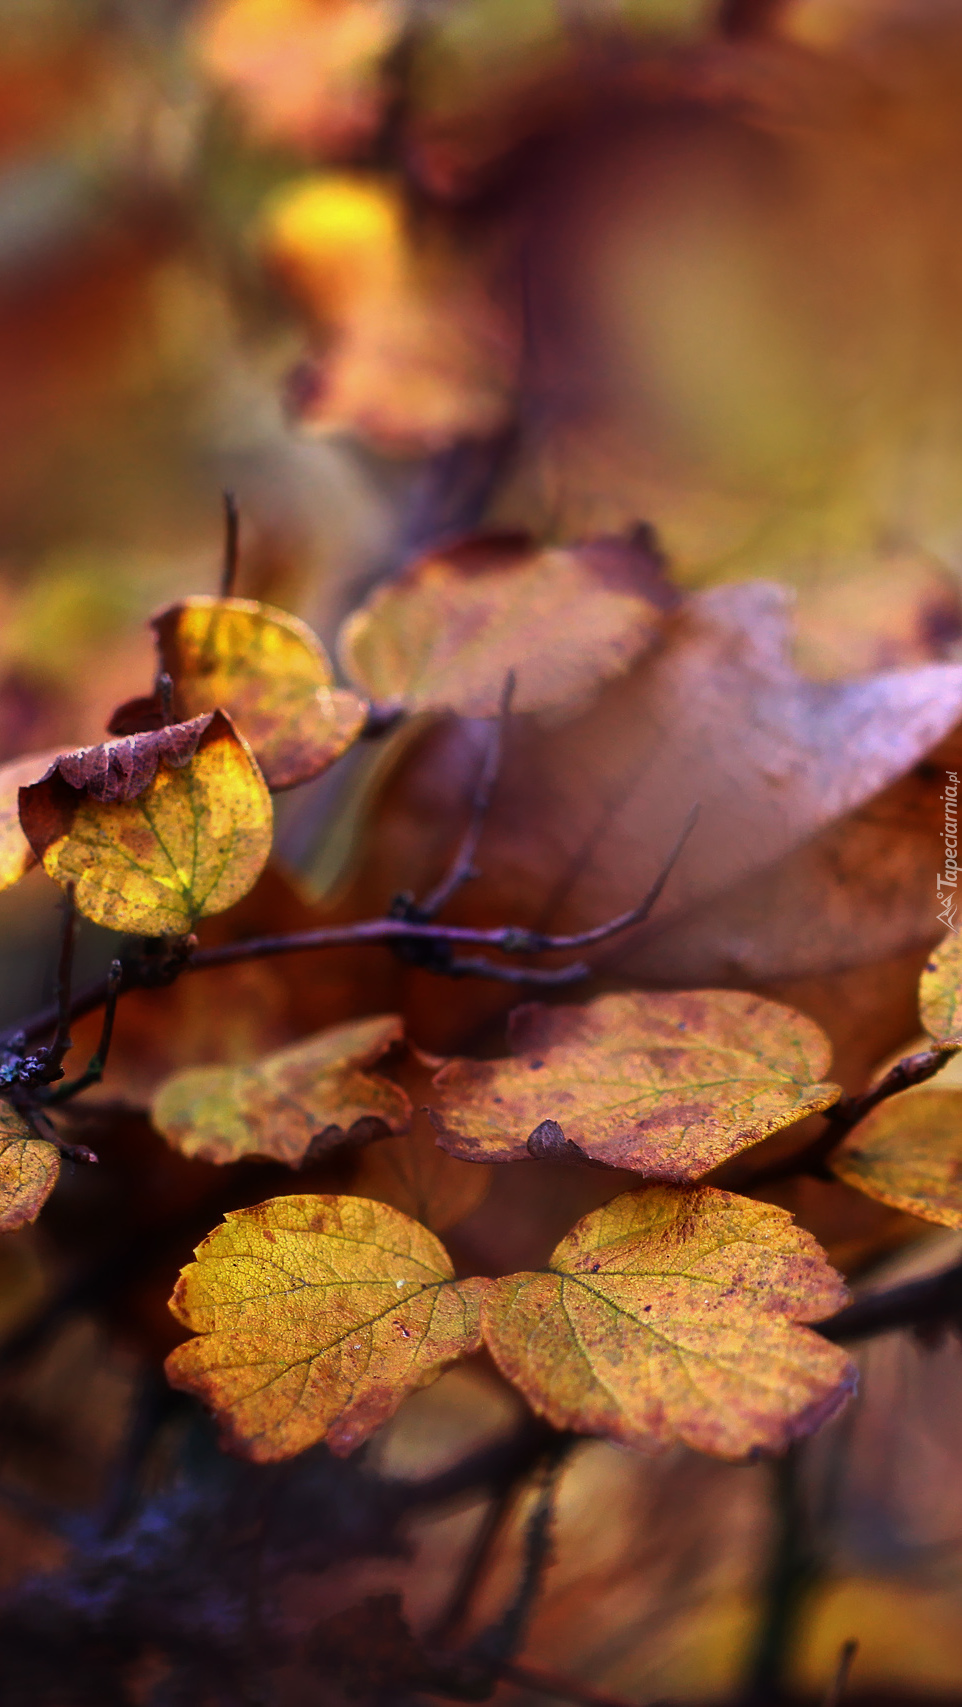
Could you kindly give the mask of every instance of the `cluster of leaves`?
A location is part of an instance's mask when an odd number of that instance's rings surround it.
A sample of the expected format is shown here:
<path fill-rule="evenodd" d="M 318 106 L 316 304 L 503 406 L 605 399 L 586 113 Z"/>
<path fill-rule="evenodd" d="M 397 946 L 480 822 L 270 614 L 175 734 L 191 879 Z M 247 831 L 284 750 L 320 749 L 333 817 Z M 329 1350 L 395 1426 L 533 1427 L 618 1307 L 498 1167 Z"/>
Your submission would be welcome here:
<path fill-rule="evenodd" d="M 782 1449 L 834 1413 L 854 1386 L 853 1365 L 830 1337 L 812 1330 L 844 1305 L 846 1291 L 816 1241 L 782 1209 L 705 1183 L 712 1170 L 807 1116 L 824 1117 L 807 1159 L 877 1199 L 948 1226 L 962 1226 L 962 1102 L 956 1089 L 916 1090 L 962 1047 L 962 954 L 952 936 L 924 973 L 919 1002 L 932 1043 L 859 1099 L 827 1080 L 830 1042 L 814 1021 L 766 997 L 725 990 L 602 993 L 581 1004 L 525 1004 L 511 1013 L 509 1058 L 435 1061 L 429 1107 L 441 1147 L 432 1166 L 411 1135 L 411 1099 L 378 1064 L 404 1044 L 404 1020 L 393 1013 L 342 1023 L 245 1067 L 196 1067 L 167 1078 L 153 1098 L 153 1123 L 183 1155 L 219 1164 L 254 1156 L 296 1169 L 338 1148 L 366 1148 L 354 1193 L 282 1196 L 228 1213 L 181 1275 L 170 1308 L 192 1335 L 168 1357 L 168 1376 L 215 1411 L 228 1445 L 257 1462 L 285 1458 L 323 1439 L 335 1453 L 350 1453 L 393 1413 L 406 1395 L 484 1344 L 502 1373 L 553 1426 L 655 1451 L 676 1440 L 726 1458 Z M 479 540 L 419 563 L 346 621 L 340 651 L 353 688 L 340 689 L 318 640 L 292 617 L 231 595 L 185 601 L 154 618 L 160 662 L 154 695 L 121 707 L 102 746 L 17 762 L 4 773 L 3 863 L 11 883 L 36 859 L 68 895 L 56 1037 L 31 1056 L 24 1037 L 9 1040 L 1 1084 L 0 1217 L 9 1230 L 36 1216 L 54 1184 L 65 1147 L 55 1109 L 102 1075 L 117 998 L 218 960 L 191 935 L 195 921 L 229 907 L 253 886 L 271 851 L 271 792 L 315 778 L 364 733 L 379 732 L 410 711 L 496 719 L 469 826 L 451 873 L 421 905 L 403 896 L 386 919 L 308 935 L 309 941 L 386 940 L 431 970 L 552 981 L 542 969 L 452 960 L 451 941 L 481 941 L 515 954 L 603 939 L 646 913 L 669 870 L 639 909 L 579 938 L 552 938 L 510 926 L 481 932 L 437 923 L 436 913 L 471 874 L 510 698 L 535 717 L 572 715 L 600 685 L 632 667 L 661 634 L 671 606 L 646 543 L 640 538 L 542 552 L 520 540 Z M 491 1164 L 533 1160 L 616 1170 L 610 1201 L 581 1218 L 538 1272 L 459 1278 L 436 1232 L 481 1200 Z M 72 910 L 142 940 L 107 981 L 104 1037 L 86 1073 L 62 1084 L 70 1021 Z M 298 935 L 229 945 L 221 960 L 309 946 Z"/>

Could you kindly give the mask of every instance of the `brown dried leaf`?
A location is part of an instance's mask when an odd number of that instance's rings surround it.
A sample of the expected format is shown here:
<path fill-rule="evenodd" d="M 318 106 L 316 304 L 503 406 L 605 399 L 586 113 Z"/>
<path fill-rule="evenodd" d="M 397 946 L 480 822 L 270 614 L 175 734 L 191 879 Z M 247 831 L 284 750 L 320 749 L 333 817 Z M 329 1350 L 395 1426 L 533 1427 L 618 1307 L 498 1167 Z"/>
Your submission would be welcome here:
<path fill-rule="evenodd" d="M 225 1443 L 243 1456 L 262 1462 L 288 1457 L 323 1439 L 338 1456 L 350 1453 L 392 1415 L 406 1394 L 433 1381 L 447 1364 L 477 1348 L 480 1340 L 479 1305 L 486 1281 L 456 1281 L 448 1255 L 432 1233 L 385 1204 L 344 1196 L 283 1197 L 228 1215 L 197 1250 L 197 1261 L 183 1270 L 170 1306 L 177 1318 L 200 1336 L 175 1349 L 165 1364 L 171 1384 L 198 1394 L 217 1414 Z"/>
<path fill-rule="evenodd" d="M 831 1106 L 841 1093 L 837 1085 L 820 1082 L 831 1060 L 828 1040 L 813 1021 L 778 1004 L 739 991 L 637 992 L 604 995 L 583 1006 L 526 1005 L 512 1012 L 509 1035 L 517 1060 L 450 1062 L 436 1077 L 435 1122 L 446 1150 L 467 1160 L 508 1161 L 547 1151 L 527 1140 L 542 1123 L 558 1124 L 564 1139 L 592 1159 L 674 1182 L 696 1179 L 733 1154 L 806 1115 Z"/>
<path fill-rule="evenodd" d="M 98 924 L 147 935 L 184 934 L 197 918 L 225 910 L 249 890 L 267 861 L 272 837 L 272 808 L 267 788 L 247 745 L 220 711 L 179 725 L 108 742 L 61 756 L 41 781 L 20 790 L 20 816 L 25 835 L 48 875 L 63 886 L 74 882 L 77 908 Z"/>
<path fill-rule="evenodd" d="M 351 1189 L 362 1196 L 389 1203 L 438 1233 L 460 1221 L 483 1201 L 489 1189 L 491 1171 L 486 1167 L 468 1164 L 449 1155 L 434 1142 L 433 1135 L 417 1128 L 407 1134 L 370 1145 L 360 1152 L 357 1170 L 351 1181 Z"/>
<path fill-rule="evenodd" d="M 36 862 L 36 858 L 22 830 L 19 814 L 19 790 L 38 780 L 58 756 L 53 750 L 44 753 L 22 757 L 0 767 L 0 891 L 17 883 Z"/>
<path fill-rule="evenodd" d="M 34 1220 L 53 1189 L 59 1176 L 60 1158 L 54 1145 L 36 1137 L 24 1118 L 5 1100 L 0 1099 L 0 1232 L 11 1232 Z"/>
<path fill-rule="evenodd" d="M 856 1371 L 843 1352 L 798 1324 L 829 1316 L 845 1302 L 846 1290 L 811 1235 L 795 1227 L 787 1212 L 710 1188 L 694 1191 L 658 1186 L 625 1194 L 586 1216 L 558 1246 L 545 1273 L 515 1275 L 490 1283 L 482 1308 L 484 1338 L 501 1370 L 555 1427 L 602 1436 L 651 1452 L 680 1441 L 698 1450 L 734 1460 L 757 1450 L 780 1451 L 833 1416 L 853 1389 Z"/>
<path fill-rule="evenodd" d="M 368 708 L 355 694 L 335 687 L 329 660 L 313 632 L 295 617 L 255 601 L 194 596 L 167 608 L 152 619 L 162 665 L 173 681 L 176 715 L 185 720 L 219 708 L 227 712 L 250 745 L 270 789 L 291 788 L 321 774 L 353 743 L 363 726 Z"/>
<path fill-rule="evenodd" d="M 600 539 L 569 548 L 539 548 L 522 535 L 481 535 L 414 565 L 401 579 L 379 589 L 342 627 L 338 648 L 347 673 L 372 699 L 401 702 L 411 711 L 448 709 L 473 718 L 495 715 L 509 669 L 517 677 L 513 708 L 520 712 L 580 704 L 604 680 L 623 674 L 659 632 L 664 608 L 678 597 L 661 577 L 658 564 L 645 540 Z"/>
<path fill-rule="evenodd" d="M 873 1109 L 831 1157 L 831 1168 L 838 1177 L 874 1200 L 941 1225 L 962 1230 L 962 1091 L 919 1087 L 910 1093 L 890 1098 Z"/>
<path fill-rule="evenodd" d="M 355 1136 L 364 1139 L 381 1130 L 404 1132 L 410 1122 L 410 1100 L 400 1087 L 365 1071 L 403 1037 L 403 1022 L 389 1014 L 338 1025 L 265 1058 L 250 1067 L 215 1066 L 188 1069 L 169 1078 L 156 1093 L 150 1110 L 153 1123 L 172 1146 L 190 1157 L 223 1165 L 251 1155 L 272 1158 L 292 1166 L 347 1141 L 363 1121 Z"/>
<path fill-rule="evenodd" d="M 927 963 L 919 981 L 919 1011 L 923 1025 L 934 1042 L 942 1047 L 962 1046 L 962 939 L 951 931 L 942 941 Z"/>

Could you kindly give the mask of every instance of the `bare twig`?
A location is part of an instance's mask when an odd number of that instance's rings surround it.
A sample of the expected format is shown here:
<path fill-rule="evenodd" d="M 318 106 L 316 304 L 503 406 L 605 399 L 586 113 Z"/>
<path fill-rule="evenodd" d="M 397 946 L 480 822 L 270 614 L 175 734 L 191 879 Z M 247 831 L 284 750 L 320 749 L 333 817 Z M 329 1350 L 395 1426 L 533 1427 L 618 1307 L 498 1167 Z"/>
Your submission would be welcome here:
<path fill-rule="evenodd" d="M 239 556 L 239 514 L 234 493 L 226 489 L 223 494 L 225 533 L 223 563 L 220 590 L 221 597 L 226 598 L 233 596 L 237 579 Z"/>
<path fill-rule="evenodd" d="M 822 1707 L 839 1707 L 846 1690 L 852 1665 L 858 1651 L 859 1643 L 854 1639 L 849 1639 L 841 1646 L 835 1674 L 824 1696 Z"/>
<path fill-rule="evenodd" d="M 844 1343 L 899 1329 L 922 1329 L 962 1323 L 962 1261 L 940 1272 L 862 1296 L 834 1316 L 814 1326 L 817 1332 L 833 1342 Z"/>
<path fill-rule="evenodd" d="M 460 887 L 478 875 L 474 861 L 494 787 L 497 780 L 516 682 L 514 671 L 508 671 L 503 688 L 497 720 L 492 725 L 483 761 L 473 795 L 469 822 L 449 871 L 416 907 L 417 917 L 424 922 L 435 918 Z"/>
<path fill-rule="evenodd" d="M 70 1027 L 71 1017 L 72 974 L 76 932 L 75 885 L 71 882 L 65 887 L 64 916 L 57 979 L 56 1010 L 56 1029 L 53 1040 L 46 1051 L 47 1082 L 62 1077 L 62 1061 L 71 1047 Z"/>
<path fill-rule="evenodd" d="M 168 671 L 160 671 L 156 677 L 155 686 L 155 693 L 160 706 L 160 713 L 162 721 L 164 727 L 169 727 L 174 720 L 173 707 L 173 681 Z"/>
<path fill-rule="evenodd" d="M 85 1070 L 77 1079 L 57 1086 L 46 1098 L 47 1105 L 56 1105 L 67 1101 L 89 1086 L 98 1082 L 102 1079 L 110 1049 L 117 1004 L 120 994 L 123 975 L 122 963 L 115 959 L 111 964 L 107 979 L 107 995 L 100 1037 L 97 1047 Z"/>

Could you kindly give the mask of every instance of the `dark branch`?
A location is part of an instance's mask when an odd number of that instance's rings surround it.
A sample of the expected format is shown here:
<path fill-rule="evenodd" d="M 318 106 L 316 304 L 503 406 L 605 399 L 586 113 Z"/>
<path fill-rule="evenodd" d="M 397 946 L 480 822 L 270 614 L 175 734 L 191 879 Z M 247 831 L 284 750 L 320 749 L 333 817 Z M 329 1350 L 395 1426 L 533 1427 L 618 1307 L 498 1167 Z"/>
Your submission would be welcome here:
<path fill-rule="evenodd" d="M 424 922 L 435 918 L 460 887 L 478 875 L 474 861 L 499 770 L 516 682 L 514 671 L 509 671 L 503 687 L 498 716 L 491 729 L 484 758 L 474 792 L 469 823 L 448 873 L 422 901 L 416 904 L 417 917 Z"/>
<path fill-rule="evenodd" d="M 239 513 L 233 491 L 225 490 L 223 495 L 224 513 L 224 550 L 220 592 L 221 597 L 226 598 L 233 596 L 237 579 L 239 556 Z"/>
<path fill-rule="evenodd" d="M 845 1343 L 900 1329 L 926 1330 L 959 1325 L 962 1321 L 962 1261 L 937 1274 L 906 1282 L 878 1292 L 866 1294 L 826 1321 L 815 1325 L 815 1331 L 835 1343 Z"/>
<path fill-rule="evenodd" d="M 70 1099 L 89 1086 L 101 1081 L 107 1062 L 112 1036 L 117 1004 L 121 990 L 123 975 L 123 966 L 119 960 L 113 960 L 107 979 L 107 995 L 100 1037 L 97 1047 L 84 1072 L 75 1080 L 57 1086 L 46 1098 L 47 1106 L 60 1104 Z"/>

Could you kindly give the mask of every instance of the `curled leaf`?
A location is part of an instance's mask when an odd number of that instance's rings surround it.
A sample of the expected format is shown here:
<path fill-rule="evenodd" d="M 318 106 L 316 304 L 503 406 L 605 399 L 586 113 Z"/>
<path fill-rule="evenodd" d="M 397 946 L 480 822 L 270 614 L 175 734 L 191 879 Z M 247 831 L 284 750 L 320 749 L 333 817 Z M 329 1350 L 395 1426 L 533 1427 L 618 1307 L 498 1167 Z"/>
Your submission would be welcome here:
<path fill-rule="evenodd" d="M 490 1283 L 482 1308 L 484 1337 L 501 1371 L 554 1426 L 609 1438 L 651 1452 L 678 1441 L 720 1457 L 738 1459 L 756 1450 L 777 1451 L 817 1428 L 839 1408 L 854 1387 L 855 1370 L 842 1351 L 798 1324 L 822 1319 L 845 1303 L 846 1290 L 811 1235 L 795 1226 L 786 1211 L 709 1188 L 694 1191 L 658 1186 L 625 1194 L 583 1218 L 557 1247 L 546 1272 L 513 1275 Z"/>
<path fill-rule="evenodd" d="M 566 1141 L 594 1160 L 674 1182 L 695 1179 L 740 1150 L 808 1114 L 828 1108 L 842 1093 L 837 1085 L 821 1082 L 830 1060 L 830 1043 L 815 1022 L 781 1005 L 737 991 L 684 991 L 672 993 L 636 992 L 604 995 L 583 1006 L 525 1005 L 512 1013 L 508 1032 L 516 1059 L 450 1062 L 436 1075 L 433 1117 L 444 1149 L 469 1161 L 508 1161 L 547 1151 L 537 1129 L 551 1123 L 555 1151 Z"/>
<path fill-rule="evenodd" d="M 40 781 L 20 791 L 20 819 L 29 843 L 48 874 L 64 887 L 73 881 L 78 910 L 97 923 L 119 930 L 155 936 L 188 932 L 195 919 L 225 910 L 250 889 L 268 859 L 272 834 L 272 808 L 266 785 L 246 744 L 224 713 L 218 712 L 179 725 L 108 742 L 61 756 Z"/>
<path fill-rule="evenodd" d="M 930 957 L 921 976 L 919 986 L 919 1010 L 924 1028 L 936 1044 L 947 1047 L 962 1046 L 962 937 L 951 931 Z"/>
<path fill-rule="evenodd" d="M 623 673 L 653 640 L 671 592 L 647 543 L 612 537 L 567 548 L 538 548 L 522 535 L 480 536 L 413 566 L 401 579 L 383 587 L 344 622 L 338 648 L 348 675 L 376 700 L 401 702 L 411 711 L 446 709 L 474 718 L 496 714 L 508 671 L 516 676 L 515 709 L 525 711 L 580 704 L 600 682 Z"/>
<path fill-rule="evenodd" d="M 152 619 L 162 665 L 173 681 L 175 711 L 182 720 L 221 708 L 227 712 L 250 745 L 270 789 L 291 788 L 323 773 L 357 737 L 365 721 L 368 707 L 352 692 L 335 688 L 328 658 L 313 632 L 295 617 L 255 601 L 197 596 L 168 607 Z"/>
<path fill-rule="evenodd" d="M 217 1414 L 225 1443 L 241 1455 L 262 1462 L 288 1457 L 323 1439 L 340 1456 L 351 1452 L 392 1415 L 406 1394 L 433 1381 L 446 1364 L 474 1350 L 480 1341 L 479 1304 L 485 1281 L 456 1281 L 448 1255 L 434 1235 L 394 1209 L 361 1198 L 295 1195 L 230 1213 L 197 1250 L 197 1261 L 183 1270 L 170 1305 L 178 1320 L 201 1336 L 176 1348 L 165 1364 L 171 1384 L 198 1394 Z"/>
<path fill-rule="evenodd" d="M 22 757 L 0 767 L 0 891 L 16 884 L 37 861 L 21 827 L 19 813 L 19 792 L 21 788 L 39 779 L 49 768 L 58 755 L 53 751 Z"/>
<path fill-rule="evenodd" d="M 188 1069 L 167 1080 L 156 1093 L 151 1110 L 153 1122 L 170 1144 L 187 1156 L 224 1164 L 252 1154 L 293 1165 L 343 1142 L 361 1122 L 368 1129 L 355 1134 L 369 1137 L 372 1123 L 378 1131 L 403 1132 L 410 1122 L 410 1102 L 403 1089 L 366 1071 L 403 1035 L 403 1022 L 391 1014 L 342 1024 L 269 1056 L 250 1067 L 217 1066 Z"/>
<path fill-rule="evenodd" d="M 831 1167 L 836 1176 L 874 1200 L 940 1225 L 962 1230 L 962 1092 L 919 1088 L 881 1103 L 869 1113 L 832 1156 Z"/>
<path fill-rule="evenodd" d="M 59 1175 L 60 1157 L 54 1145 L 36 1137 L 23 1117 L 7 1102 L 0 1099 L 0 1232 L 11 1232 L 34 1220 L 53 1189 Z"/>

